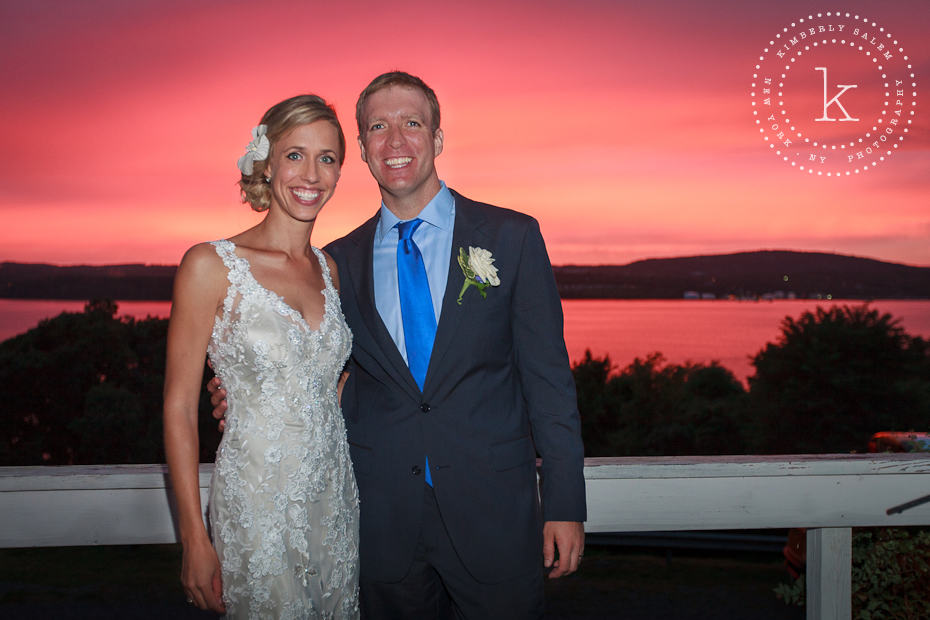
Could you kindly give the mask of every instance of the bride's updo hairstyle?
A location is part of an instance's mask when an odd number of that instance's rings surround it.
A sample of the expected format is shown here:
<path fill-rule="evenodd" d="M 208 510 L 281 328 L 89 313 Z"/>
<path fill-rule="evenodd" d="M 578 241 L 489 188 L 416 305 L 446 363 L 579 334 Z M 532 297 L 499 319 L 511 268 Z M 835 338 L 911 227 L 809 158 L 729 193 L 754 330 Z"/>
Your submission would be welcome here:
<path fill-rule="evenodd" d="M 323 120 L 332 124 L 337 130 L 339 146 L 338 160 L 341 167 L 345 157 L 345 137 L 334 108 L 323 99 L 315 95 L 298 95 L 275 104 L 263 116 L 259 124 L 266 125 L 266 135 L 270 143 L 268 158 L 254 161 L 251 174 L 241 173 L 240 185 L 242 201 L 250 204 L 253 210 L 260 212 L 269 209 L 272 194 L 270 185 L 264 174 L 268 162 L 274 155 L 278 139 L 296 127 Z"/>

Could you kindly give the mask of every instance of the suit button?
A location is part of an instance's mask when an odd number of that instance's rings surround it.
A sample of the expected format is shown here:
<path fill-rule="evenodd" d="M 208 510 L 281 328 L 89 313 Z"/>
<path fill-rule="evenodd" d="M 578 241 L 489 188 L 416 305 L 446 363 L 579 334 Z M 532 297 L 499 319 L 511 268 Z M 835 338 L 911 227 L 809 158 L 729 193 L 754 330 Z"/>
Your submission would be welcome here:
<path fill-rule="evenodd" d="M 411 471 L 412 475 L 416 476 L 420 474 L 422 470 L 420 466 L 416 465 L 412 466 Z"/>
<path fill-rule="evenodd" d="M 420 409 L 423 413 L 427 413 L 430 412 L 431 408 L 429 404 L 427 403 L 423 403 L 420 405 Z"/>

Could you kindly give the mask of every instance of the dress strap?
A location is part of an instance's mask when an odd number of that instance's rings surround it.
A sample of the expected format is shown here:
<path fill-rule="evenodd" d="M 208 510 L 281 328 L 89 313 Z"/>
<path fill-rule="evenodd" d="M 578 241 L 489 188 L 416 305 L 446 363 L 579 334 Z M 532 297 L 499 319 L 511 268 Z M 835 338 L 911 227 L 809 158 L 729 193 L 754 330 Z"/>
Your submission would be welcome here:
<path fill-rule="evenodd" d="M 316 255 L 320 263 L 325 285 L 327 289 L 335 289 L 332 282 L 329 264 L 323 251 L 314 246 L 310 246 Z"/>
<path fill-rule="evenodd" d="M 248 262 L 235 254 L 235 244 L 228 240 L 222 239 L 210 242 L 214 246 L 217 253 L 228 270 L 228 280 L 234 284 L 240 284 L 242 280 L 248 273 Z"/>

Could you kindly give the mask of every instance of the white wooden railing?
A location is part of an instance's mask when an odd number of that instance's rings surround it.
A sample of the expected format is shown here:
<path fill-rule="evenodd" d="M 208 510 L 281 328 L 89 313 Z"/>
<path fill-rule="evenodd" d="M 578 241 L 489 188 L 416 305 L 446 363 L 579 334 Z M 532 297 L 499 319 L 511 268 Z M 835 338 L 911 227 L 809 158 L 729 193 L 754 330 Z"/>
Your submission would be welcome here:
<path fill-rule="evenodd" d="M 930 492 L 930 458 L 924 454 L 884 454 L 878 455 L 755 456 L 612 458 L 586 459 L 585 473 L 588 504 L 587 532 L 626 532 L 754 529 L 807 527 L 807 619 L 850 619 L 851 527 L 930 525 L 930 502 L 922 501 Z M 164 465 L 118 465 L 112 466 L 42 467 L 0 467 L 0 547 L 171 543 L 177 541 L 172 498 Z M 201 465 L 201 491 L 204 507 L 213 465 Z"/>

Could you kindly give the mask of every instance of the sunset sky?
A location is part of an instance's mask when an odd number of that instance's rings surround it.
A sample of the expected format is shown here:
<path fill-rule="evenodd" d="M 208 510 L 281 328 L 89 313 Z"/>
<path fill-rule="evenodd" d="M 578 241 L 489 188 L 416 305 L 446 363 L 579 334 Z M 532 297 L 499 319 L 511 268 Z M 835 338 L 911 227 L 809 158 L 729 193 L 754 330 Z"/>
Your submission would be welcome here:
<path fill-rule="evenodd" d="M 193 243 L 233 235 L 261 218 L 238 200 L 236 162 L 263 112 L 278 100 L 306 91 L 322 95 L 335 105 L 350 142 L 339 188 L 317 222 L 312 241 L 319 246 L 346 233 L 376 211 L 380 197 L 355 144 L 354 102 L 360 90 L 378 73 L 397 68 L 419 75 L 434 88 L 441 102 L 445 149 L 437 162 L 440 178 L 468 197 L 528 212 L 539 219 L 554 264 L 626 263 L 637 259 L 763 249 L 827 251 L 930 266 L 930 105 L 923 100 L 930 61 L 930 1 L 924 0 L 844 0 L 841 4 L 792 0 L 655 0 L 577 0 L 365 1 L 103 0 L 0 0 L 0 260 L 65 264 L 143 263 L 174 264 Z M 850 11 L 875 21 L 897 40 L 916 73 L 917 114 L 895 155 L 874 169 L 840 179 L 807 174 L 781 160 L 761 138 L 751 108 L 752 70 L 774 36 L 796 19 L 831 9 Z M 852 109 L 864 87 L 844 97 Z"/>

